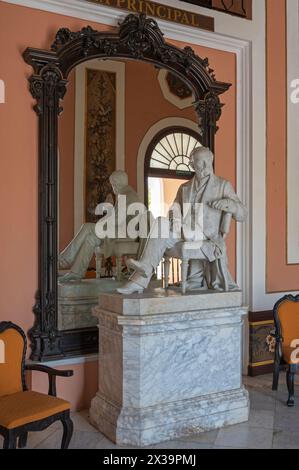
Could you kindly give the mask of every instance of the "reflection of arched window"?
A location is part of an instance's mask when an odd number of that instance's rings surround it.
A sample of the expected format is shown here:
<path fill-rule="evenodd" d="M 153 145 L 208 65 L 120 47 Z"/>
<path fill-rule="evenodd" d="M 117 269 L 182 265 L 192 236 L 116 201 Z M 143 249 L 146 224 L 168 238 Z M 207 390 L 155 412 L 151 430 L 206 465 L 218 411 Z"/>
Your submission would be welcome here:
<path fill-rule="evenodd" d="M 183 180 L 189 180 L 193 175 L 193 171 L 190 165 L 190 154 L 194 148 L 201 145 L 199 133 L 184 127 L 172 127 L 163 130 L 156 135 L 150 144 L 146 153 L 144 173 L 145 183 L 145 203 L 158 215 L 160 209 L 160 215 L 165 215 L 162 207 L 163 203 L 170 204 L 173 197 Z M 157 192 L 157 187 L 162 188 L 158 196 Z M 159 200 L 161 208 L 156 208 Z"/>

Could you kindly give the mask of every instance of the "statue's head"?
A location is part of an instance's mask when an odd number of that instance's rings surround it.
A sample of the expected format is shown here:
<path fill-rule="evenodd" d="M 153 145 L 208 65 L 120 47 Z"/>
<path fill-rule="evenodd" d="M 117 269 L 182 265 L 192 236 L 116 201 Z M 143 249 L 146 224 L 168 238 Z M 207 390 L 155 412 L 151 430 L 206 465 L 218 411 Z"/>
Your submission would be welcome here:
<path fill-rule="evenodd" d="M 109 178 L 110 183 L 112 187 L 114 194 L 119 194 L 123 191 L 121 190 L 127 186 L 128 186 L 128 176 L 126 172 L 121 170 L 117 170 L 112 173 Z"/>
<path fill-rule="evenodd" d="M 213 167 L 214 156 L 212 152 L 209 148 L 203 147 L 197 147 L 190 153 L 190 165 L 194 170 L 196 174 L 200 179 L 211 174 L 214 172 Z"/>

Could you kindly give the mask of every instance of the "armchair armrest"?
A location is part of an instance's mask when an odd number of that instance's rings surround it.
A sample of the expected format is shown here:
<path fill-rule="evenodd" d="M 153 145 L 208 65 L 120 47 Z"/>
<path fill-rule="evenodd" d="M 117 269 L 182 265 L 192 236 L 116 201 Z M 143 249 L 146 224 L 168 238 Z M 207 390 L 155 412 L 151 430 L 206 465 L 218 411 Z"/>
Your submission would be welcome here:
<path fill-rule="evenodd" d="M 36 371 L 44 372 L 48 374 L 49 383 L 49 387 L 48 394 L 56 397 L 56 377 L 59 376 L 66 377 L 70 377 L 74 375 L 74 374 L 73 370 L 58 370 L 44 365 L 36 364 L 27 364 L 29 365 L 25 365 L 25 370 Z"/>

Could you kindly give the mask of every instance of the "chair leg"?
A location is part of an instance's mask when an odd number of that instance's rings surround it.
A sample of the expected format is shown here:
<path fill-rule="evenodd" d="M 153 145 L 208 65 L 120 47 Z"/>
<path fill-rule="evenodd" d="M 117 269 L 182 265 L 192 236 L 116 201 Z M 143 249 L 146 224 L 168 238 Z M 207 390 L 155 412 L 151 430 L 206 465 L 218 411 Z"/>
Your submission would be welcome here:
<path fill-rule="evenodd" d="M 8 432 L 4 438 L 3 449 L 16 449 L 16 436 L 12 431 L 8 431 Z"/>
<path fill-rule="evenodd" d="M 168 289 L 169 281 L 170 262 L 170 260 L 169 258 L 165 258 L 164 261 L 164 275 L 165 289 Z"/>
<path fill-rule="evenodd" d="M 181 262 L 181 267 L 182 285 L 182 293 L 185 294 L 186 292 L 187 277 L 188 271 L 189 261 L 185 259 L 184 258 Z"/>
<path fill-rule="evenodd" d="M 64 418 L 63 417 L 61 421 L 63 425 L 63 434 L 61 446 L 61 449 L 68 449 L 69 444 L 71 440 L 73 433 L 73 423 L 70 417 L 71 416 L 68 416 Z"/>
<path fill-rule="evenodd" d="M 294 383 L 295 373 L 295 369 L 290 365 L 288 369 L 286 374 L 286 378 L 288 390 L 288 394 L 289 394 L 287 402 L 287 406 L 289 407 L 293 407 L 295 403 L 294 398 Z"/>
<path fill-rule="evenodd" d="M 121 256 L 117 256 L 116 259 L 116 277 L 117 281 L 120 281 L 122 277 L 121 275 L 122 267 L 122 258 Z"/>
<path fill-rule="evenodd" d="M 21 448 L 25 448 L 27 445 L 28 432 L 23 432 L 20 436 L 18 442 L 18 447 Z"/>
<path fill-rule="evenodd" d="M 280 365 L 277 363 L 274 364 L 273 378 L 272 389 L 273 391 L 277 391 L 278 389 L 279 379 L 280 369 Z"/>
<path fill-rule="evenodd" d="M 96 253 L 96 278 L 99 279 L 101 278 L 101 274 L 102 264 L 103 255 L 98 253 Z"/>

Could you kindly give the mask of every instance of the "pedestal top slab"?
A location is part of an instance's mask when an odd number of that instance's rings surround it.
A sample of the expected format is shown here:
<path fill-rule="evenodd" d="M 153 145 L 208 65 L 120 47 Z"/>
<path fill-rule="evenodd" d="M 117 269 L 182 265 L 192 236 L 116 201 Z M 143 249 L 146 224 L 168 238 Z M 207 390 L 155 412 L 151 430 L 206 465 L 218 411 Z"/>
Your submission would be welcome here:
<path fill-rule="evenodd" d="M 180 289 L 175 288 L 166 290 L 158 287 L 157 289 L 147 290 L 142 294 L 123 295 L 116 293 L 101 293 L 99 300 L 99 308 L 123 315 L 149 315 L 165 313 L 172 313 L 185 311 L 195 311 L 205 309 L 213 309 L 235 307 L 242 307 L 242 291 L 225 292 L 209 291 L 192 291 L 182 294 Z"/>
<path fill-rule="evenodd" d="M 62 298 L 86 298 L 93 297 L 97 298 L 101 292 L 115 292 L 116 289 L 122 285 L 122 282 L 115 280 L 111 278 L 105 278 L 97 279 L 92 279 L 73 280 L 66 282 L 62 282 L 58 280 L 58 296 Z"/>

